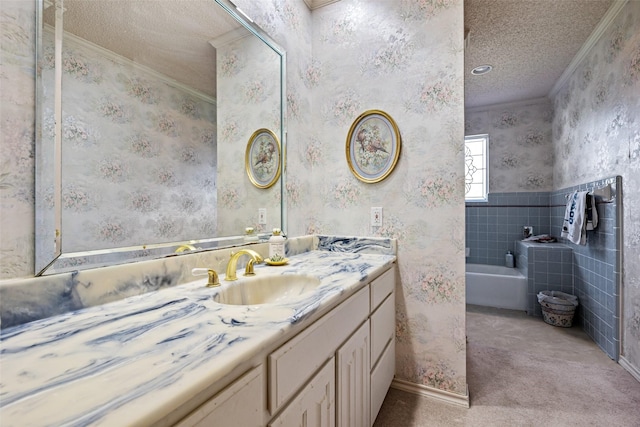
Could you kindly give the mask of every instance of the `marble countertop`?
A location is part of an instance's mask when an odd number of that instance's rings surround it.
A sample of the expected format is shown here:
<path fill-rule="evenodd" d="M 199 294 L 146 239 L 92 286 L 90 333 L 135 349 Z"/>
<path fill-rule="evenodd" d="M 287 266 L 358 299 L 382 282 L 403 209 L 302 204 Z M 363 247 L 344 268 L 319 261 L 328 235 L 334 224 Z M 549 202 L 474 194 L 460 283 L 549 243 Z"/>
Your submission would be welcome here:
<path fill-rule="evenodd" d="M 388 268 L 395 260 L 395 256 L 315 251 L 291 257 L 289 264 L 281 267 L 255 266 L 257 276 L 301 273 L 318 277 L 322 282 L 317 291 L 295 302 L 280 305 L 234 306 L 217 304 L 212 298 L 219 288 L 205 288 L 206 277 L 186 284 L 9 328 L 2 331 L 0 353 L 0 420 L 3 426 L 24 426 L 147 425 L 157 422 L 249 360 L 318 313 L 332 308 Z"/>

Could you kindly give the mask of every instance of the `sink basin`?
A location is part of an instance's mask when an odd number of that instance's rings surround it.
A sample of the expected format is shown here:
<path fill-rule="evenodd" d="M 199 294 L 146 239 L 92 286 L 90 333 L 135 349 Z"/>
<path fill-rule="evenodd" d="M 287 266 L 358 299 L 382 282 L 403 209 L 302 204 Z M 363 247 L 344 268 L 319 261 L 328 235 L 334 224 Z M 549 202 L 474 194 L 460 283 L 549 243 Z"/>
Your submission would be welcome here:
<path fill-rule="evenodd" d="M 301 299 L 317 289 L 321 282 L 318 278 L 311 276 L 294 274 L 296 275 L 289 275 L 258 276 L 247 278 L 243 278 L 236 282 L 226 284 L 213 296 L 213 300 L 221 304 L 234 305 L 253 305 L 286 303 Z"/>

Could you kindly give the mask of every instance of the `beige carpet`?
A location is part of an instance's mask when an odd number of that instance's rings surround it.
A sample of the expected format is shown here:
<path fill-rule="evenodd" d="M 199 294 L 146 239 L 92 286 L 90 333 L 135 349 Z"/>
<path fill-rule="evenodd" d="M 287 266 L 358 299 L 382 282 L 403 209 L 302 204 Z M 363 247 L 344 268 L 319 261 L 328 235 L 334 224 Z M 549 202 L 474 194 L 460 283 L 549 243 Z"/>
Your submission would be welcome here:
<path fill-rule="evenodd" d="M 572 426 L 640 427 L 640 383 L 620 366 L 608 358 L 578 327 L 558 328 L 545 324 L 541 319 L 529 317 L 520 312 L 469 306 L 467 310 L 467 374 L 470 393 L 470 409 L 463 408 L 393 389 L 389 393 L 375 423 L 375 427 L 396 426 Z"/>

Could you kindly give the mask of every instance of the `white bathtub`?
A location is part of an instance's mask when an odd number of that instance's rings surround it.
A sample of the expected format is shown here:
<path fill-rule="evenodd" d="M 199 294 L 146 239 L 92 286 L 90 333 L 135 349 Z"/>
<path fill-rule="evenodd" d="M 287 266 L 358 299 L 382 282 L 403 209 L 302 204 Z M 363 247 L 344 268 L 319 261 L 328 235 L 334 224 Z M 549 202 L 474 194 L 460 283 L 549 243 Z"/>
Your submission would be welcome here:
<path fill-rule="evenodd" d="M 491 265 L 471 264 L 466 264 L 466 303 L 476 305 L 519 310 L 526 310 L 527 306 L 527 279 L 517 269 Z"/>

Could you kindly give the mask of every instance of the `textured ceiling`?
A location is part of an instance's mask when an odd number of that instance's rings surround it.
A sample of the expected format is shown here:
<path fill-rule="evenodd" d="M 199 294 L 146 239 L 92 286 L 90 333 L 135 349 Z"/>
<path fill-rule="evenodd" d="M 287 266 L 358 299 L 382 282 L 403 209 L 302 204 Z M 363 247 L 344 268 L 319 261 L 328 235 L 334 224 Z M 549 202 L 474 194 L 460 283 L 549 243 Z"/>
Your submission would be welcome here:
<path fill-rule="evenodd" d="M 215 49 L 208 42 L 234 29 L 242 27 L 212 0 L 110 0 L 106 1 L 64 0 L 64 27 L 66 31 L 154 70 L 210 96 L 215 97 L 216 91 L 215 71 L 216 67 Z M 45 11 L 44 21 L 53 24 L 53 6 Z"/>
<path fill-rule="evenodd" d="M 613 0 L 464 0 L 465 28 L 470 31 L 468 44 L 465 50 L 465 104 L 467 108 L 531 99 L 546 96 L 588 38 L 613 2 Z M 485 75 L 477 76 L 469 74 L 473 68 L 485 64 L 493 65 L 493 71 Z"/>

